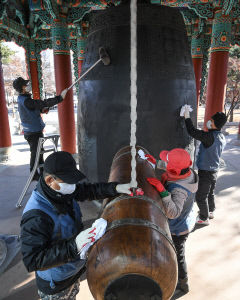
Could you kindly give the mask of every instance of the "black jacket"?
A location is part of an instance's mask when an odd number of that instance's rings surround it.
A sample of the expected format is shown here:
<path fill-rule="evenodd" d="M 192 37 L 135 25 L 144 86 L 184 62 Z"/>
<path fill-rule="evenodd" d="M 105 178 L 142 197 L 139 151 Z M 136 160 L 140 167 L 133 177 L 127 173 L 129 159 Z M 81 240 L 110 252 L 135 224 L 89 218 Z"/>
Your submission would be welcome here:
<path fill-rule="evenodd" d="M 214 137 L 212 132 L 216 130 L 214 129 L 212 129 L 207 132 L 206 132 L 202 130 L 196 129 L 193 124 L 191 118 L 186 118 L 185 121 L 186 127 L 189 135 L 197 140 L 201 141 L 204 147 L 207 148 L 211 146 L 214 142 Z"/>
<path fill-rule="evenodd" d="M 52 235 L 54 227 L 53 220 L 47 214 L 40 210 L 34 209 L 23 214 L 21 222 L 21 248 L 24 264 L 29 272 L 51 268 L 60 265 L 64 264 L 75 259 L 78 255 L 77 247 L 75 241 L 75 236 L 67 240 L 59 240 L 58 242 L 52 243 Z M 117 183 L 105 183 L 85 184 L 78 184 L 75 191 L 71 196 L 71 197 L 77 201 L 83 201 L 87 199 L 91 200 L 96 199 L 102 199 L 108 197 L 112 197 L 117 195 L 116 188 Z M 50 187 L 49 189 L 42 177 L 39 183 L 38 182 L 37 190 L 55 206 L 60 214 L 64 211 L 71 216 L 71 199 L 66 198 L 67 195 L 62 195 L 63 199 L 61 206 L 61 201 L 55 201 L 54 193 L 59 194 L 53 191 L 49 194 Z M 55 294 L 71 286 L 80 276 L 82 272 L 80 270 L 80 273 L 57 284 L 55 288 L 51 289 L 48 282 L 36 276 L 37 284 L 38 288 L 43 292 L 47 294 Z M 81 223 L 79 227 L 79 233 L 83 228 Z"/>
<path fill-rule="evenodd" d="M 49 108 L 57 104 L 62 102 L 63 100 L 63 99 L 60 95 L 53 98 L 49 98 L 44 100 L 35 100 L 31 98 L 31 94 L 23 94 L 26 98 L 25 102 L 24 100 L 24 105 L 30 110 L 39 110 L 42 112 L 45 108 Z"/>

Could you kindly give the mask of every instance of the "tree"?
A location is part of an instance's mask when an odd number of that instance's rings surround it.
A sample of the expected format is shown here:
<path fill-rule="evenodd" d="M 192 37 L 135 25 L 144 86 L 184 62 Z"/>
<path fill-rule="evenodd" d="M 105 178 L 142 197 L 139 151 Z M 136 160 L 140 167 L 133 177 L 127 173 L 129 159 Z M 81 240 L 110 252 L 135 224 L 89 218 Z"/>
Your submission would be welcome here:
<path fill-rule="evenodd" d="M 54 95 L 56 91 L 55 84 L 55 79 L 53 66 L 51 64 L 50 59 L 50 55 L 53 56 L 52 50 L 41 51 L 42 67 L 42 71 L 43 87 L 44 97 L 46 97 Z"/>
<path fill-rule="evenodd" d="M 225 105 L 225 113 L 226 111 L 228 117 L 230 117 L 229 121 L 232 122 L 233 120 L 233 114 L 234 110 L 240 102 L 240 92 L 239 94 L 240 86 L 240 59 L 239 61 L 240 55 L 240 48 L 239 46 L 235 46 L 230 49 L 229 54 L 228 74 L 227 83 L 227 89 Z M 229 105 L 228 113 L 227 111 L 227 105 Z"/>
<path fill-rule="evenodd" d="M 239 59 L 240 57 L 240 47 L 237 45 L 236 45 L 230 49 L 229 53 L 229 57 L 235 58 Z"/>
<path fill-rule="evenodd" d="M 20 76 L 24 78 L 26 78 L 26 67 L 24 58 L 23 58 L 16 54 L 15 54 L 11 57 L 11 61 L 14 61 L 14 63 L 8 63 L 2 64 L 4 79 L 6 96 L 7 100 L 8 103 L 13 101 L 13 98 L 16 93 L 12 85 L 13 84 L 13 80 Z"/>
<path fill-rule="evenodd" d="M 16 52 L 12 50 L 1 41 L 0 42 L 0 50 L 2 57 L 2 62 L 3 64 L 7 64 L 11 62 L 11 59 L 12 57 L 15 53 Z"/>

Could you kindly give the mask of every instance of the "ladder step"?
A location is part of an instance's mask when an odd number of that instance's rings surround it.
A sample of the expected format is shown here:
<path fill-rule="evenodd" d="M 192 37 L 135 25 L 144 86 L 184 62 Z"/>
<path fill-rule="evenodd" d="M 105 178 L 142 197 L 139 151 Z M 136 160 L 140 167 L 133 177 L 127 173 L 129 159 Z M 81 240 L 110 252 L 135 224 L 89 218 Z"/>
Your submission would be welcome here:
<path fill-rule="evenodd" d="M 39 153 L 42 154 L 54 151 L 55 153 L 55 149 L 54 148 L 50 148 L 52 149 L 43 150 Z"/>
<path fill-rule="evenodd" d="M 55 135 L 51 136 L 39 138 L 36 156 L 35 163 L 32 171 L 31 172 L 26 184 L 25 185 L 23 190 L 16 204 L 17 209 L 18 208 L 22 207 L 22 202 L 27 191 L 29 187 L 34 176 L 35 172 L 39 167 L 43 167 L 44 164 L 39 164 L 39 159 L 40 155 L 45 153 L 58 151 L 57 150 L 58 148 L 58 141 L 60 136 L 58 135 Z M 55 147 L 54 148 L 52 147 L 48 149 L 44 149 L 43 147 L 44 141 L 49 140 L 50 138 Z"/>

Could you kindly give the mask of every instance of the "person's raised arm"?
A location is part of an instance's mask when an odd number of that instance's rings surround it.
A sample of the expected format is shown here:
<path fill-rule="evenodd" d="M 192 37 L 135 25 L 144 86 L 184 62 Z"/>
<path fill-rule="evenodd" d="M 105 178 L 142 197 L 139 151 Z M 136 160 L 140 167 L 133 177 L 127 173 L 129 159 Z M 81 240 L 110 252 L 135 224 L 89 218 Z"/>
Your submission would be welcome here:
<path fill-rule="evenodd" d="M 64 99 L 66 95 L 67 91 L 67 89 L 66 89 L 62 91 L 61 94 L 52 98 L 44 99 L 46 100 L 35 100 L 30 97 L 26 98 L 24 102 L 24 104 L 28 109 L 33 110 L 41 110 L 45 108 L 49 108 L 57 104 L 61 103 Z"/>
<path fill-rule="evenodd" d="M 189 135 L 197 140 L 201 141 L 205 147 L 209 147 L 213 144 L 214 140 L 213 134 L 210 132 L 206 132 L 202 130 L 195 128 L 190 117 L 190 109 L 188 105 L 186 105 L 182 107 L 180 114 L 181 117 L 182 115 L 185 119 L 186 128 Z"/>

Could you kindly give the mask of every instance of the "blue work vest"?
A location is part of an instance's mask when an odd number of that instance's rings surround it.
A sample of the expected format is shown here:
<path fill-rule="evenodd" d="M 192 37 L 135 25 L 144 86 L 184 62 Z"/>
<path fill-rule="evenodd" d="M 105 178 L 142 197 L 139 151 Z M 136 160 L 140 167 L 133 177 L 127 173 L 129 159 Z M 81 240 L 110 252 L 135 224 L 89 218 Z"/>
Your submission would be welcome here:
<path fill-rule="evenodd" d="M 38 132 L 42 131 L 45 126 L 45 124 L 42 119 L 40 114 L 40 110 L 31 110 L 27 108 L 24 104 L 24 101 L 30 96 L 28 95 L 19 95 L 18 98 L 18 109 L 24 133 L 31 132 Z"/>
<path fill-rule="evenodd" d="M 224 148 L 226 144 L 226 141 L 224 136 L 221 131 L 213 131 L 214 141 L 214 142 L 211 146 L 207 148 L 201 143 L 200 145 L 196 164 L 199 170 L 213 171 L 217 171 L 219 168 L 219 164 L 221 155 Z"/>
<path fill-rule="evenodd" d="M 171 193 L 171 191 L 175 188 L 180 188 L 185 190 L 188 194 L 188 196 L 185 202 L 181 213 L 180 216 L 175 219 L 170 219 L 168 220 L 169 224 L 170 232 L 178 236 L 182 232 L 184 232 L 188 230 L 189 232 L 194 228 L 196 221 L 196 217 L 193 209 L 195 193 L 190 192 L 189 190 L 179 184 L 175 183 L 172 183 L 168 184 L 166 189 Z"/>
<path fill-rule="evenodd" d="M 50 216 L 54 223 L 54 229 L 52 235 L 52 241 L 55 241 L 63 239 L 67 239 L 72 237 L 77 234 L 78 234 L 77 230 L 79 224 L 82 223 L 82 215 L 79 206 L 75 200 L 73 200 L 73 206 L 76 222 L 67 214 L 59 214 L 54 206 L 45 198 L 38 191 L 34 190 L 23 212 L 23 214 L 30 210 L 38 209 L 44 212 Z M 48 269 L 44 271 L 36 271 L 37 275 L 44 280 L 49 281 L 50 287 L 55 288 L 54 282 L 62 281 L 73 276 L 77 274 L 85 264 L 85 260 L 81 260 L 79 255 L 79 258 L 71 262 L 66 263 L 66 264 Z"/>

